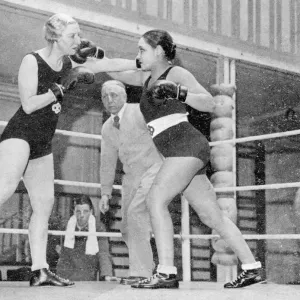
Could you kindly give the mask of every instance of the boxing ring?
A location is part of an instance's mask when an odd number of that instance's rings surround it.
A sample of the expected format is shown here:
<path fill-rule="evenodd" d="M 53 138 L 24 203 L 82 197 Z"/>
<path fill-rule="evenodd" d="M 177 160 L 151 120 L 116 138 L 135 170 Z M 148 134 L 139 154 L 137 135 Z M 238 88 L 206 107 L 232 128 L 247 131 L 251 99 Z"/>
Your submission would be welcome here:
<path fill-rule="evenodd" d="M 243 299 L 300 299 L 300 285 L 283 285 L 270 282 L 264 284 L 251 286 L 243 289 L 229 290 L 223 289 L 223 283 L 219 282 L 207 282 L 195 281 L 191 282 L 191 272 L 190 241 L 193 239 L 203 239 L 207 240 L 218 238 L 218 235 L 212 234 L 207 235 L 199 234 L 190 234 L 189 227 L 189 206 L 186 200 L 182 197 L 181 206 L 182 210 L 181 229 L 181 233 L 173 235 L 175 239 L 180 239 L 182 243 L 182 255 L 183 279 L 178 290 L 151 290 L 133 289 L 129 286 L 124 286 L 117 283 L 109 282 L 77 282 L 74 287 L 64 288 L 41 287 L 37 288 L 30 288 L 28 282 L 22 282 L 0 281 L 0 299 L 8 300 L 15 299 L 31 299 L 29 300 L 41 299 L 45 300 L 52 299 L 102 299 L 162 299 L 166 300 L 171 299 Z M 210 147 L 227 144 L 234 145 L 241 143 L 294 136 L 300 134 L 300 130 L 293 130 L 284 132 L 230 139 L 210 142 Z M 286 183 L 225 187 L 223 188 L 217 187 L 215 189 L 216 193 L 228 192 L 232 192 L 279 189 L 292 188 L 300 188 L 300 182 L 290 182 Z M 300 234 L 249 234 L 243 236 L 247 240 L 296 240 L 300 239 Z M 55 185 L 80 187 L 100 189 L 101 185 L 98 183 L 90 183 L 55 179 Z M 61 130 L 56 130 L 56 134 L 81 138 L 101 140 L 101 136 L 91 134 Z M 28 229 L 0 228 L 0 233 L 19 234 L 28 234 Z M 96 232 L 95 236 L 121 238 L 121 234 L 114 232 Z M 65 235 L 65 231 L 48 230 L 50 235 Z M 83 232 L 76 232 L 75 235 L 89 235 L 89 233 Z M 0 121 L 0 126 L 6 126 L 7 122 Z M 114 185 L 114 189 L 120 190 L 122 186 Z"/>
<path fill-rule="evenodd" d="M 47 287 L 30 288 L 27 282 L 11 282 L 0 282 L 0 299 L 7 300 L 14 300 L 18 299 L 27 300 L 116 300 L 151 300 L 155 299 L 160 300 L 222 300 L 298 300 L 300 296 L 300 286 L 295 286 L 291 287 L 282 285 L 270 284 L 251 286 L 247 288 L 235 290 L 224 290 L 222 284 L 218 283 L 196 282 L 189 283 L 187 282 L 180 282 L 179 289 L 169 290 L 164 289 L 150 290 L 133 289 L 129 286 L 124 286 L 116 283 L 88 282 L 76 282 L 75 286 L 67 288 Z"/>

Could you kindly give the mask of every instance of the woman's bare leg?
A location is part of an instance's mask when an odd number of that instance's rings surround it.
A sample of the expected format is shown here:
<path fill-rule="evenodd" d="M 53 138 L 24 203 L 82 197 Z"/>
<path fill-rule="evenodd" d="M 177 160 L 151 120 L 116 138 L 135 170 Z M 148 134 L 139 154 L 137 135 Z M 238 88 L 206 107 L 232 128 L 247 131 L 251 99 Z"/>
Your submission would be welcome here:
<path fill-rule="evenodd" d="M 176 158 L 172 157 L 173 158 L 166 158 L 156 177 L 148 195 L 148 199 L 147 201 L 150 211 L 152 227 L 155 237 L 160 265 L 170 266 L 174 266 L 174 251 L 173 230 L 173 226 L 169 211 L 168 206 L 175 196 L 182 192 L 188 185 L 196 173 L 203 165 L 201 161 L 195 158 L 185 157 Z"/>
<path fill-rule="evenodd" d="M 248 245 L 244 239 L 240 231 L 237 227 L 221 210 L 217 202 L 215 192 L 211 184 L 206 175 L 196 175 L 184 192 L 184 195 L 189 203 L 194 209 L 203 223 L 211 228 L 216 230 L 232 249 L 236 254 L 243 264 L 255 263 L 255 259 Z"/>
<path fill-rule="evenodd" d="M 23 140 L 17 139 L 9 139 L 0 143 L 0 206 L 4 203 L 12 196 L 16 189 L 27 165 L 30 151 L 28 143 Z"/>
<path fill-rule="evenodd" d="M 46 252 L 48 236 L 48 222 L 54 203 L 54 178 L 53 159 L 53 155 L 51 154 L 40 158 L 30 160 L 24 175 L 24 182 L 29 194 L 31 204 L 33 212 L 30 220 L 29 229 L 29 236 L 32 261 L 32 271 L 48 267 L 46 260 Z"/>

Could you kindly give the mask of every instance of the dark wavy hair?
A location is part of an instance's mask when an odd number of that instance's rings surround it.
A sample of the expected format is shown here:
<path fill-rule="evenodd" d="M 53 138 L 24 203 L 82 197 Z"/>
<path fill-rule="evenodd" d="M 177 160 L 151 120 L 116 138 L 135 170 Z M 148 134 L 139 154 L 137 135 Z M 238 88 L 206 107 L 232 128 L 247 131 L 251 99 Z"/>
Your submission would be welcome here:
<path fill-rule="evenodd" d="M 165 55 L 168 61 L 170 61 L 174 59 L 176 54 L 176 44 L 174 44 L 173 39 L 170 34 L 167 31 L 156 29 L 147 32 L 142 36 L 147 43 L 152 47 L 155 48 L 159 45 L 161 46 L 165 53 Z"/>
<path fill-rule="evenodd" d="M 73 200 L 74 200 L 74 210 L 76 205 L 82 205 L 86 204 L 88 205 L 90 209 L 94 211 L 94 208 L 91 200 L 89 196 L 87 195 L 76 195 Z"/>

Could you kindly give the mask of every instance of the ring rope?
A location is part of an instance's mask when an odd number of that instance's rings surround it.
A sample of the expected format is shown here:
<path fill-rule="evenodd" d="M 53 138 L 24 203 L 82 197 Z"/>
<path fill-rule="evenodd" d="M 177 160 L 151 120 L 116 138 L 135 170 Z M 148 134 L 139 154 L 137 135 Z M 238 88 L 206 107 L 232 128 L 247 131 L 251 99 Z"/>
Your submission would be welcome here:
<path fill-rule="evenodd" d="M 74 235 L 79 236 L 90 236 L 109 237 L 122 237 L 121 233 L 117 232 L 94 232 L 96 233 L 82 232 L 76 231 L 75 230 Z M 28 229 L 7 228 L 0 228 L 0 234 L 3 233 L 22 234 L 27 234 L 29 233 Z M 65 232 L 67 231 L 52 230 L 48 230 L 48 233 L 52 235 L 58 235 L 60 236 L 68 234 Z"/>
<path fill-rule="evenodd" d="M 267 190 L 273 189 L 294 188 L 299 188 L 300 186 L 300 182 L 293 182 L 289 183 L 280 183 L 261 185 L 240 186 L 232 187 L 224 187 L 220 188 L 216 187 L 214 188 L 215 192 L 224 192 L 245 191 L 264 190 L 269 189 Z M 100 189 L 102 184 L 96 183 L 80 182 L 76 181 L 56 180 L 54 180 L 54 183 L 60 185 L 74 186 L 91 188 L 95 188 Z M 122 188 L 121 185 L 113 185 L 113 188 L 119 190 Z"/>
<path fill-rule="evenodd" d="M 94 188 L 101 189 L 101 184 L 97 183 L 80 182 L 76 181 L 71 181 L 55 179 L 54 182 L 54 183 L 59 185 L 74 186 L 81 187 Z M 121 185 L 113 185 L 113 188 L 116 189 L 121 190 Z"/>
<path fill-rule="evenodd" d="M 215 192 L 223 192 L 246 191 L 254 190 L 273 189 L 292 188 L 296 187 L 300 187 L 300 182 L 294 182 L 292 183 L 269 184 L 265 185 L 245 186 L 233 187 L 215 188 Z M 210 142 L 210 145 L 213 146 L 221 144 L 234 142 L 237 143 L 247 142 L 251 141 L 268 139 L 286 136 L 291 136 L 300 134 L 300 130 L 294 130 L 285 132 L 262 135 L 249 137 L 239 138 L 232 140 L 227 140 L 214 142 Z M 92 183 L 73 181 L 62 180 L 56 179 L 53 183 L 60 185 L 74 186 L 101 189 L 101 184 L 96 183 Z M 55 132 L 63 135 L 90 138 L 101 140 L 102 139 L 101 135 L 90 134 L 63 130 L 57 130 Z M 114 185 L 112 188 L 120 190 L 122 186 L 118 185 Z M 0 126 L 2 125 L 4 126 L 8 123 L 4 121 L 0 121 Z"/>
<path fill-rule="evenodd" d="M 60 135 L 70 136 L 86 138 L 89 138 L 98 140 L 102 140 L 102 136 L 100 135 L 84 133 L 80 132 L 76 132 L 63 130 L 58 129 L 57 128 L 56 133 L 62 134 Z"/>
<path fill-rule="evenodd" d="M 61 135 L 77 137 L 88 138 L 99 140 L 103 139 L 101 135 L 94 134 L 91 134 L 79 132 L 70 131 L 58 129 L 56 129 L 55 133 L 61 134 Z M 6 126 L 8 122 L 2 121 L 0 121 L 0 126 Z"/>
<path fill-rule="evenodd" d="M 300 134 L 300 130 L 293 130 L 284 132 L 261 135 L 213 142 L 209 142 L 210 146 L 231 143 L 239 143 L 276 138 L 292 136 Z M 215 192 L 223 192 L 246 191 L 255 190 L 276 189 L 300 187 L 300 182 L 294 182 L 290 183 L 285 183 L 261 185 L 249 186 L 215 188 Z M 259 240 L 268 239 L 300 239 L 300 234 L 270 234 L 268 235 L 244 235 L 245 239 Z M 53 183 L 60 185 L 74 186 L 96 188 L 101 188 L 101 184 L 74 181 L 60 180 L 56 179 Z M 56 129 L 56 133 L 67 136 L 71 136 L 101 140 L 103 136 L 99 135 L 91 134 Z M 174 237 L 181 239 L 209 239 L 218 238 L 218 235 L 189 235 L 175 234 Z M 84 236 L 93 235 L 105 237 L 122 237 L 121 233 L 105 232 L 91 234 L 82 232 L 76 232 L 75 235 L 82 235 Z M 16 229 L 0 228 L 0 233 L 28 234 L 28 229 Z M 48 233 L 54 235 L 65 235 L 66 231 L 57 231 L 49 230 Z M 0 126 L 6 126 L 8 122 L 0 121 Z M 121 185 L 113 185 L 113 189 L 121 189 Z"/>
<path fill-rule="evenodd" d="M 292 136 L 300 134 L 300 130 L 291 130 L 293 131 L 288 131 L 284 132 L 267 134 L 248 137 L 239 138 L 226 140 L 211 142 L 209 144 L 210 146 L 214 146 L 222 144 L 234 143 L 242 143 L 251 141 L 262 140 L 284 137 Z M 63 130 L 57 129 L 55 132 L 62 135 L 78 137 L 89 138 L 100 140 L 103 139 L 101 135 L 92 134 L 77 132 Z M 0 125 L 4 126 L 8 123 L 4 121 L 0 121 Z"/>
<path fill-rule="evenodd" d="M 291 188 L 300 187 L 300 182 L 293 182 L 289 183 L 284 183 L 260 185 L 242 186 L 231 187 L 217 188 L 217 187 L 213 189 L 217 192 L 225 192 L 244 191 L 264 190 L 266 189 L 270 190 L 271 189 L 276 189 Z"/>
<path fill-rule="evenodd" d="M 263 140 L 275 138 L 285 137 L 298 135 L 300 134 L 300 130 L 298 129 L 299 130 L 285 131 L 287 132 L 274 133 L 262 135 L 253 136 L 240 138 L 226 140 L 220 141 L 210 142 L 209 144 L 210 146 L 214 146 L 222 144 L 233 143 L 242 143 L 252 141 Z"/>
<path fill-rule="evenodd" d="M 246 234 L 242 236 L 248 240 L 275 240 L 273 239 L 293 240 L 300 239 L 300 234 L 259 234 L 261 235 L 253 234 Z M 75 231 L 73 235 L 80 236 L 86 236 L 109 237 L 118 237 L 116 238 L 122 237 L 122 234 L 118 232 L 98 232 L 92 233 Z M 203 239 L 207 240 L 221 237 L 219 235 L 215 235 L 209 234 L 205 235 L 191 234 L 193 235 L 181 234 L 174 234 L 174 238 L 181 239 Z M 28 234 L 28 229 L 3 228 L 0 228 L 0 233 L 23 234 Z M 66 231 L 48 230 L 48 234 L 62 236 L 67 235 Z"/>

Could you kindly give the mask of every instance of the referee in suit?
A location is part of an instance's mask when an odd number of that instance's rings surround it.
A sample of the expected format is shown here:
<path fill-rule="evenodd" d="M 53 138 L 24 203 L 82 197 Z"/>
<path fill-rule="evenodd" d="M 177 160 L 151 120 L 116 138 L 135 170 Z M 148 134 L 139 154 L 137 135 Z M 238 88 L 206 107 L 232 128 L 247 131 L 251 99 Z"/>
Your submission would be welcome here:
<path fill-rule="evenodd" d="M 152 231 L 151 230 L 150 217 L 147 207 L 147 194 L 160 167 L 163 159 L 157 150 L 153 142 L 139 107 L 139 103 L 127 103 L 127 97 L 125 86 L 120 82 L 116 80 L 109 80 L 104 83 L 102 87 L 101 93 L 103 105 L 111 115 L 103 125 L 102 130 L 100 176 L 101 186 L 101 199 L 99 203 L 100 212 L 105 213 L 109 208 L 109 200 L 111 196 L 115 175 L 118 157 L 123 165 L 124 175 L 122 179 L 122 221 L 121 230 L 122 236 L 128 248 L 129 254 L 129 277 L 121 279 L 121 284 L 131 285 L 141 279 L 152 276 L 153 268 L 153 255 L 150 240 Z"/>

